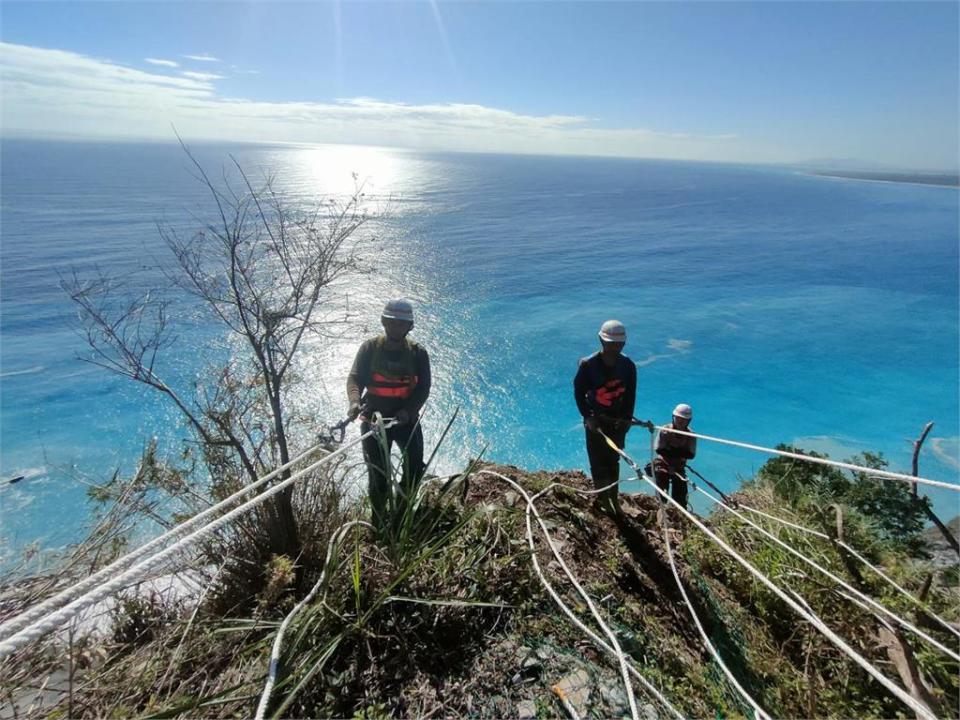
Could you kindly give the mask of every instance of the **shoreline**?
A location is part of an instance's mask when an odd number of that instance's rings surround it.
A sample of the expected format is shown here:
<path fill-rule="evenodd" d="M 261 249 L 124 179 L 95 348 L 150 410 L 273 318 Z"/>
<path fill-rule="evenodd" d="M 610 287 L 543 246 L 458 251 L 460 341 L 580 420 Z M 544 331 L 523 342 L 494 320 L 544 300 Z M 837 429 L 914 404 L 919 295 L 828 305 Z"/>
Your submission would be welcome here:
<path fill-rule="evenodd" d="M 903 184 L 960 189 L 960 177 L 944 175 L 913 175 L 906 173 L 898 173 L 866 172 L 858 173 L 854 172 L 802 171 L 806 175 L 819 177 L 896 184 Z M 940 181 L 930 181 L 936 179 Z"/>

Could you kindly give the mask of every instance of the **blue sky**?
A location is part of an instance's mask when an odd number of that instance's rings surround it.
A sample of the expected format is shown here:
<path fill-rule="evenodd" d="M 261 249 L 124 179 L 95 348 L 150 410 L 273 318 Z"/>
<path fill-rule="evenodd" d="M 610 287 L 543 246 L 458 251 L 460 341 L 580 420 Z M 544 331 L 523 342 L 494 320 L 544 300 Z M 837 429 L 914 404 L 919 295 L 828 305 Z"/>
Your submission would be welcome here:
<path fill-rule="evenodd" d="M 755 162 L 792 162 L 823 158 L 847 158 L 903 168 L 957 169 L 960 62 L 957 2 L 470 3 L 8 2 L 0 4 L 3 134 L 169 139 L 172 122 L 185 137 L 251 141 L 338 142 L 494 152 L 573 153 Z"/>

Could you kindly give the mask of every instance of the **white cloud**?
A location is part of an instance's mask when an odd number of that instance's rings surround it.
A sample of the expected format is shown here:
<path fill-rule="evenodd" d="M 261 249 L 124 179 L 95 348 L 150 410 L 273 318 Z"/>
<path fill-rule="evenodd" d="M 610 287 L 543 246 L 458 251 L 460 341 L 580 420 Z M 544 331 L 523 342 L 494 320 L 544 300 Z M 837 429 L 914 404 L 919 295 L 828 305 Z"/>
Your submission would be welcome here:
<path fill-rule="evenodd" d="M 181 75 L 195 80 L 204 81 L 210 81 L 224 78 L 224 76 L 218 74 L 187 71 L 182 71 Z"/>
<path fill-rule="evenodd" d="M 474 151 L 654 157 L 718 160 L 744 158 L 738 139 L 729 135 L 699 135 L 634 128 L 605 129 L 593 126 L 594 120 L 581 115 L 531 115 L 476 104 L 440 103 L 417 105 L 366 98 L 349 98 L 326 102 L 265 102 L 217 95 L 211 81 L 220 78 L 212 73 L 182 73 L 181 78 L 159 75 L 70 52 L 0 43 L 0 81 L 4 101 L 0 117 L 5 132 L 38 135 L 86 135 L 100 137 L 169 139 L 173 123 L 184 138 L 253 141 L 326 142 Z"/>
<path fill-rule="evenodd" d="M 182 57 L 196 61 L 207 62 L 222 62 L 219 58 L 214 57 L 207 54 L 201 54 L 199 55 L 185 55 Z"/>
<path fill-rule="evenodd" d="M 145 58 L 145 62 L 155 65 L 169 67 L 174 68 L 179 67 L 179 63 L 171 60 L 151 58 Z"/>
<path fill-rule="evenodd" d="M 953 436 L 954 437 L 935 438 L 931 438 L 931 449 L 938 460 L 952 469 L 960 470 L 960 438 Z"/>

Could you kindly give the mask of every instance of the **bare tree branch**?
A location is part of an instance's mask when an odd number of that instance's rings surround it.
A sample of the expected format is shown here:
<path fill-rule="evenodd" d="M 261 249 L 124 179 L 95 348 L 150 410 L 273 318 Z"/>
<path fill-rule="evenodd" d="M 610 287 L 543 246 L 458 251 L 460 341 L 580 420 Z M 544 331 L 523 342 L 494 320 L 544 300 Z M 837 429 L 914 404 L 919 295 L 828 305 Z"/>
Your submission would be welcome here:
<path fill-rule="evenodd" d="M 171 286 L 200 302 L 249 352 L 246 362 L 225 366 L 208 382 L 198 382 L 191 401 L 159 376 L 158 360 L 178 342 L 171 329 L 168 299 L 154 292 L 133 294 L 121 283 L 99 275 L 87 281 L 76 273 L 60 282 L 77 307 L 84 338 L 92 354 L 85 360 L 160 391 L 176 405 L 203 445 L 208 468 L 235 461 L 252 480 L 261 469 L 289 462 L 289 417 L 284 402 L 289 383 L 286 378 L 308 335 L 330 338 L 348 320 L 345 309 L 331 305 L 333 284 L 362 268 L 356 251 L 360 229 L 372 218 L 365 208 L 361 183 L 347 200 L 320 202 L 307 213 L 276 189 L 273 176 L 266 176 L 258 189 L 235 157 L 230 157 L 241 178 L 237 185 L 231 184 L 224 171 L 222 187 L 217 187 L 178 134 L 178 140 L 190 163 L 190 172 L 206 190 L 215 205 L 217 221 L 211 223 L 194 216 L 199 229 L 187 238 L 168 224 L 158 224 L 159 237 L 172 253 L 173 265 L 161 269 Z M 296 526 L 288 493 L 280 493 L 267 511 L 278 553 L 296 551 Z"/>

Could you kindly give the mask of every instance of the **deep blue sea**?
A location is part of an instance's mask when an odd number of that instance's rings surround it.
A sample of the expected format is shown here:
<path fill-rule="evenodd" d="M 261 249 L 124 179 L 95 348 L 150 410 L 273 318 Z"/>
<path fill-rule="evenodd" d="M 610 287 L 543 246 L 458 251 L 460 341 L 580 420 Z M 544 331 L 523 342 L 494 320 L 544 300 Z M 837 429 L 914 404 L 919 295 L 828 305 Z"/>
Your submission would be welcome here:
<path fill-rule="evenodd" d="M 381 302 L 403 294 L 417 303 L 415 337 L 430 350 L 435 384 L 425 423 L 428 445 L 457 406 L 457 438 L 440 451 L 440 470 L 453 470 L 486 447 L 486 457 L 529 468 L 586 468 L 582 431 L 571 391 L 578 358 L 595 350 L 600 322 L 618 317 L 628 328 L 626 352 L 639 366 L 637 416 L 665 422 L 676 402 L 692 403 L 696 431 L 763 445 L 787 442 L 843 459 L 863 450 L 882 451 L 895 469 L 909 470 L 911 442 L 929 419 L 937 423 L 920 459 L 922 475 L 952 482 L 960 480 L 958 413 L 958 191 L 950 188 L 814 177 L 785 168 L 616 159 L 425 153 L 366 147 L 273 145 L 199 145 L 193 152 L 215 179 L 231 169 L 231 154 L 255 179 L 272 172 L 278 187 L 299 201 L 350 191 L 355 173 L 381 218 L 368 227 L 374 273 L 336 291 L 355 313 L 343 339 L 312 342 L 299 369 L 298 409 L 329 423 L 345 413 L 344 380 L 357 343 L 376 329 Z M 88 277 L 95 270 L 126 280 L 132 290 L 159 287 L 171 259 L 158 237 L 158 221 L 190 234 L 214 208 L 175 144 L 109 144 L 3 141 L 0 285 L 0 479 L 25 476 L 21 483 L 0 485 L 0 558 L 8 560 L 31 542 L 50 549 L 79 538 L 89 520 L 86 485 L 133 469 L 147 438 L 157 437 L 164 451 L 175 457 L 188 436 L 173 409 L 155 392 L 79 360 L 86 348 L 58 277 L 75 269 Z M 180 347 L 161 360 L 160 371 L 186 392 L 197 375 L 232 351 L 232 341 L 183 297 L 173 296 Z M 703 442 L 693 467 L 725 489 L 761 467 L 767 456 Z M 931 492 L 939 511 L 949 518 L 958 512 L 956 492 Z M 648 433 L 640 429 L 628 437 L 628 451 L 640 458 L 647 453 Z"/>

